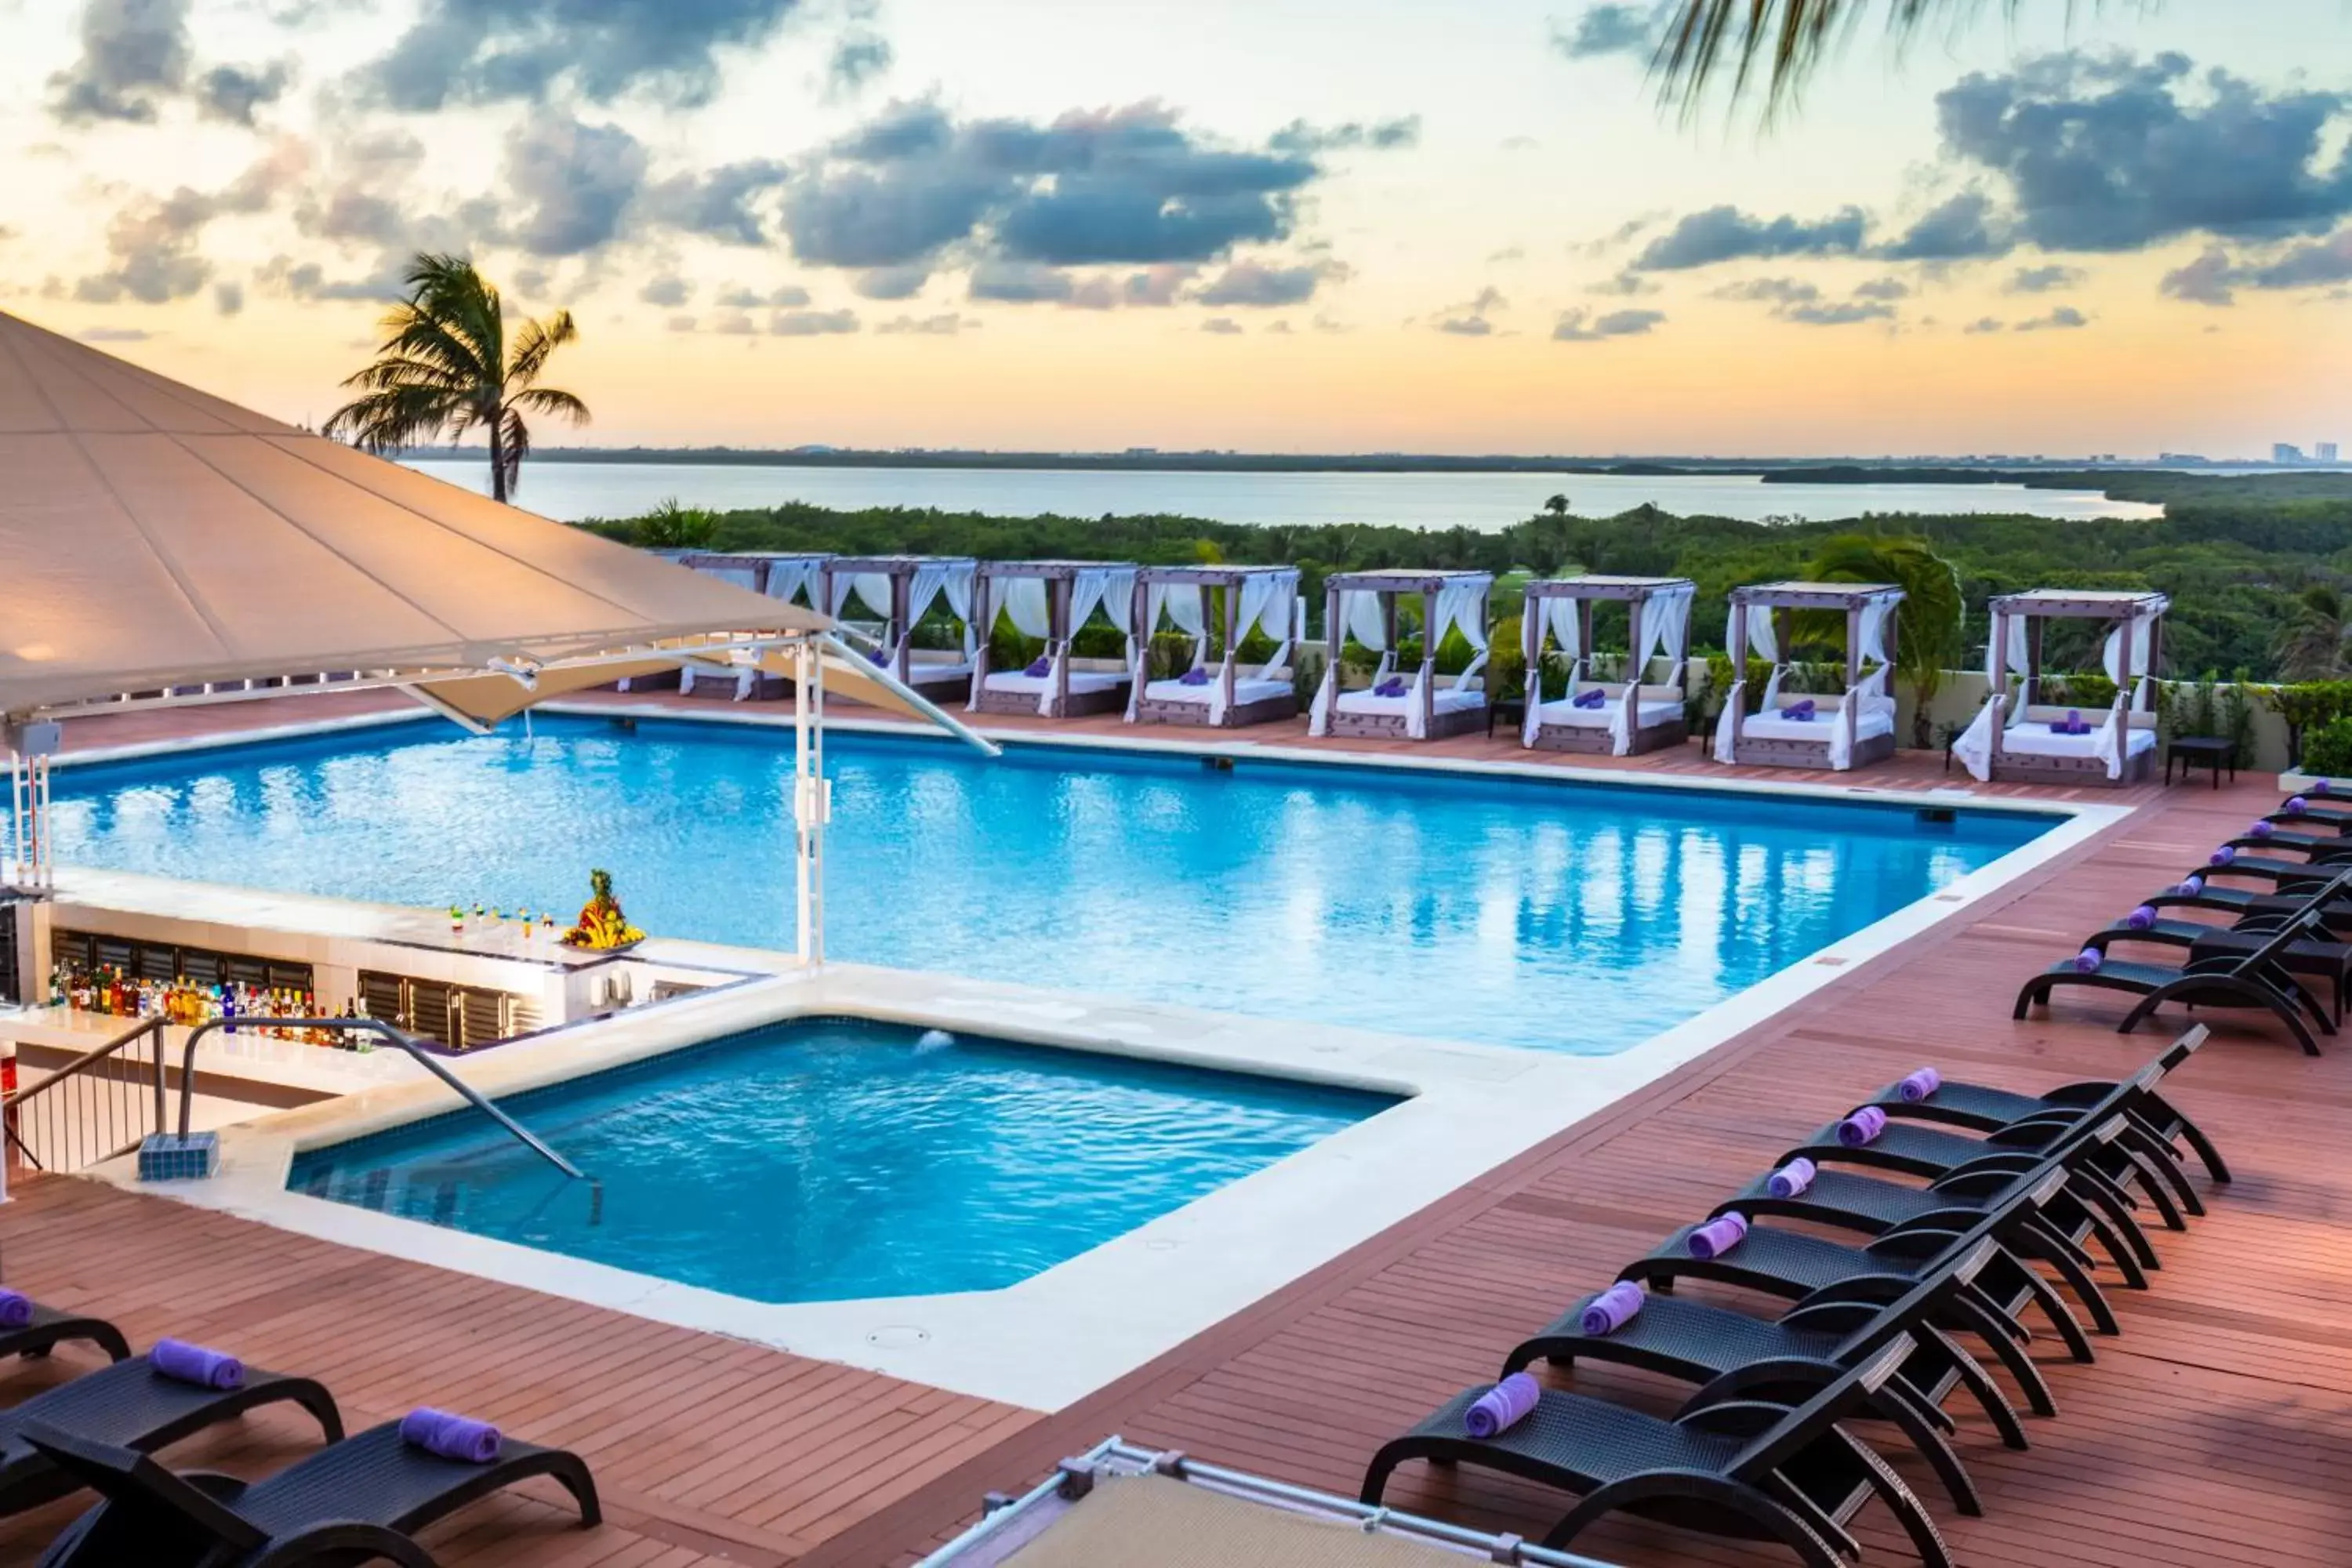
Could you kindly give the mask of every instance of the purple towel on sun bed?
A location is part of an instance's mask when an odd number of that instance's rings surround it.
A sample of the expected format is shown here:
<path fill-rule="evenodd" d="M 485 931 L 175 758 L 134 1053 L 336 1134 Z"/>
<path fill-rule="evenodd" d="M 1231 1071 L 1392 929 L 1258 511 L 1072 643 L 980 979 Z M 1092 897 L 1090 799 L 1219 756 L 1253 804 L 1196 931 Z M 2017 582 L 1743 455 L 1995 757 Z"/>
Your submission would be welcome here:
<path fill-rule="evenodd" d="M 2192 874 L 2179 885 L 2178 893 L 2184 898 L 2196 898 L 2201 896 L 2207 884 L 2201 875 Z"/>
<path fill-rule="evenodd" d="M 30 1298 L 16 1290 L 0 1286 L 0 1329 L 15 1330 L 28 1326 L 32 1318 L 34 1305 Z"/>
<path fill-rule="evenodd" d="M 1210 683 L 1212 678 L 1204 668 L 1196 667 L 1187 670 L 1178 678 L 1179 684 L 1190 687 L 1201 687 Z"/>
<path fill-rule="evenodd" d="M 1586 1335 L 1604 1336 L 1622 1328 L 1640 1312 L 1646 1300 L 1646 1289 L 1636 1281 L 1620 1281 L 1592 1299 L 1583 1309 L 1580 1318 L 1580 1327 Z"/>
<path fill-rule="evenodd" d="M 2310 790 L 2311 794 L 2324 796 L 2332 794 L 2332 788 L 2330 781 L 2323 778 L 2315 782 Z"/>
<path fill-rule="evenodd" d="M 1583 710 L 1598 710 L 1606 705 L 1606 693 L 1598 688 L 1574 697 L 1571 706 Z"/>
<path fill-rule="evenodd" d="M 1897 1085 L 1897 1094 L 1906 1103 L 1917 1103 L 1932 1097 L 1941 1086 L 1940 1073 L 1934 1067 L 1924 1067 L 1905 1077 Z"/>
<path fill-rule="evenodd" d="M 2216 867 L 2224 867 L 2232 863 L 2236 858 L 2236 850 L 2233 846 L 2224 845 L 2216 849 L 2210 858 L 2210 863 Z"/>
<path fill-rule="evenodd" d="M 1801 1194 L 1810 1188 L 1818 1173 L 1817 1166 L 1810 1160 L 1799 1156 L 1768 1178 L 1767 1188 L 1771 1196 L 1783 1200 L 1791 1199 Z"/>
<path fill-rule="evenodd" d="M 869 661 L 878 667 L 887 667 L 891 662 L 891 658 L 886 649 L 876 648 L 867 655 Z"/>
<path fill-rule="evenodd" d="M 1502 1380 L 1471 1405 L 1463 1417 L 1465 1430 L 1471 1438 L 1488 1440 L 1534 1412 L 1542 1390 L 1532 1375 L 1520 1372 Z"/>
<path fill-rule="evenodd" d="M 497 1458 L 503 1439 L 497 1426 L 428 1407 L 421 1407 L 404 1416 L 399 1425 L 399 1435 L 406 1444 L 451 1461 L 487 1465 Z"/>
<path fill-rule="evenodd" d="M 1686 1247 L 1691 1257 L 1701 1261 L 1712 1260 L 1739 1245 L 1748 1233 L 1749 1224 L 1743 1215 L 1733 1211 L 1693 1230 L 1686 1239 Z"/>
<path fill-rule="evenodd" d="M 1407 694 L 1408 687 L 1402 678 L 1391 676 L 1374 686 L 1373 696 L 1385 699 L 1402 698 Z"/>
<path fill-rule="evenodd" d="M 2125 919 L 2123 923 L 2130 930 L 2141 931 L 2150 931 L 2160 917 L 2158 910 L 2153 905 L 2144 904 L 2135 908 Z"/>
<path fill-rule="evenodd" d="M 2073 960 L 2073 966 L 2076 972 L 2084 973 L 2095 973 L 2103 967 L 2104 956 L 2100 950 L 2094 948 L 2085 948 Z"/>
<path fill-rule="evenodd" d="M 2258 820 L 2251 825 L 2249 830 L 2250 836 L 2258 838 L 2269 838 L 2276 832 L 2275 826 L 2266 820 Z"/>
<path fill-rule="evenodd" d="M 1859 1148 L 1874 1142 L 1885 1131 L 1888 1120 L 1885 1111 L 1875 1105 L 1862 1107 L 1839 1124 L 1837 1134 L 1840 1144 L 1849 1148 Z"/>
<path fill-rule="evenodd" d="M 154 1342 L 148 1360 L 158 1374 L 176 1381 L 216 1390 L 235 1390 L 244 1385 L 246 1373 L 244 1364 L 234 1355 L 166 1337 Z"/>
<path fill-rule="evenodd" d="M 1050 658 L 1042 655 L 1026 667 L 1024 672 L 1026 676 L 1034 678 L 1043 678 L 1049 674 L 1052 667 Z"/>
<path fill-rule="evenodd" d="M 2282 809 L 2283 814 L 2291 816 L 2300 816 L 2308 813 L 2309 804 L 2305 797 L 2298 795 L 2288 798 L 2284 804 Z"/>

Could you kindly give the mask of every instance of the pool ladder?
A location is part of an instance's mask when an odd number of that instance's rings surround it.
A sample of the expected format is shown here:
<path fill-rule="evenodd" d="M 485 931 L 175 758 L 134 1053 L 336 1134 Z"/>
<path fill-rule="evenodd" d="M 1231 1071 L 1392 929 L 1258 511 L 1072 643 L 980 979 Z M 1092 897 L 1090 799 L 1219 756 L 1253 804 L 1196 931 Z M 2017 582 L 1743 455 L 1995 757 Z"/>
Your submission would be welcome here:
<path fill-rule="evenodd" d="M 456 1076 L 416 1038 L 381 1020 L 366 1017 L 274 1017 L 249 1019 L 247 1027 L 320 1029 L 344 1034 L 369 1034 L 401 1050 L 534 1152 L 573 1181 L 590 1180 L 580 1169 L 472 1087 Z M 236 1019 L 219 1018 L 200 1025 L 190 1030 L 182 1058 L 177 1131 L 184 1139 L 192 1131 L 195 1047 L 206 1033 L 234 1028 Z"/>

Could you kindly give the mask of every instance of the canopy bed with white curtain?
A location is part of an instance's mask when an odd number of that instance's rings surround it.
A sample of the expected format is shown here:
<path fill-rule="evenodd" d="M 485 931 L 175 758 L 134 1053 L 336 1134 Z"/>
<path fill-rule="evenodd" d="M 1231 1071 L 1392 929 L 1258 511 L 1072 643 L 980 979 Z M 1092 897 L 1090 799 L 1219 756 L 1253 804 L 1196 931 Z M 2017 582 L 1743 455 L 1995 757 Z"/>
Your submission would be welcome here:
<path fill-rule="evenodd" d="M 1304 636 L 1304 605 L 1297 594 L 1299 574 L 1296 568 L 1275 566 L 1144 567 L 1134 575 L 1131 665 L 1134 675 L 1127 713 L 1128 722 L 1234 728 L 1292 718 L 1297 711 L 1293 669 L 1294 655 Z M 1174 678 L 1148 680 L 1149 645 L 1164 623 L 1192 640 L 1192 657 L 1186 668 Z M 1275 646 L 1264 662 L 1242 660 L 1239 647 L 1254 629 Z M 1219 590 L 1223 590 L 1222 657 L 1212 659 L 1211 619 Z"/>
<path fill-rule="evenodd" d="M 1716 732 L 1714 758 L 1724 764 L 1784 766 L 1845 771 L 1885 760 L 1895 753 L 1896 703 L 1891 689 L 1901 590 L 1894 585 L 1789 582 L 1734 589 L 1725 642 L 1735 673 Z M 1841 699 L 1783 692 L 1794 613 L 1827 612 L 1845 617 L 1846 690 Z M 1766 661 L 1771 668 L 1758 713 L 1747 713 L 1747 658 Z"/>
<path fill-rule="evenodd" d="M 836 556 L 821 563 L 817 575 L 818 610 L 841 623 L 871 646 L 869 657 L 928 699 L 940 702 L 967 697 L 979 650 L 971 605 L 978 563 L 971 557 L 893 556 Z M 960 647 L 950 650 L 913 649 L 910 633 L 935 605 L 942 604 L 961 624 Z"/>
<path fill-rule="evenodd" d="M 2158 743 L 2154 673 L 2160 666 L 2162 621 L 2170 601 L 2161 594 L 2126 591 L 2041 590 L 1991 599 L 1987 665 L 1990 690 L 1985 708 L 1954 746 L 1954 753 L 1979 781 L 2121 786 L 2147 780 L 2155 770 Z M 2103 665 L 2116 691 L 2104 711 L 2045 703 L 2044 631 L 2052 620 L 2087 620 L 2105 623 Z"/>
<path fill-rule="evenodd" d="M 976 581 L 971 618 L 980 634 L 967 705 L 969 711 L 1054 719 L 1124 711 L 1130 678 L 1128 658 L 1107 668 L 1076 662 L 1070 645 L 1076 633 L 1099 611 L 1132 644 L 1131 621 L 1136 569 L 1132 564 L 1037 561 L 982 563 Z M 1023 669 L 992 669 L 989 637 L 1001 613 L 1024 637 L 1045 644 L 1041 656 Z"/>
<path fill-rule="evenodd" d="M 829 557 L 823 553 L 761 552 L 688 552 L 678 558 L 682 565 L 783 603 L 800 604 L 822 612 L 814 583 L 820 567 Z M 684 696 L 727 700 L 769 700 L 791 696 L 790 679 L 751 668 L 722 671 L 689 665 L 668 678 L 621 682 L 622 690 L 640 690 L 675 685 Z"/>
<path fill-rule="evenodd" d="M 1328 657 L 1325 673 L 1310 714 L 1310 734 L 1363 738 L 1432 740 L 1478 731 L 1486 726 L 1488 698 L 1480 676 L 1488 660 L 1488 600 L 1493 576 L 1483 572 L 1387 570 L 1336 574 L 1326 579 Z M 1398 605 L 1403 595 L 1420 595 L 1423 603 L 1422 658 L 1409 677 L 1398 668 Z M 1341 648 L 1349 638 L 1380 657 L 1371 682 L 1362 689 L 1340 690 Z M 1435 668 L 1437 649 L 1453 630 L 1461 631 L 1474 656 L 1461 673 L 1442 679 Z"/>
<path fill-rule="evenodd" d="M 1522 741 L 1527 749 L 1588 754 L 1637 755 L 1686 742 L 1690 626 L 1696 585 L 1687 579 L 1592 575 L 1529 582 L 1522 618 L 1522 650 L 1528 673 Z M 1601 603 L 1623 603 L 1628 610 L 1628 654 L 1623 681 L 1604 683 L 1590 678 L 1594 653 L 1594 611 Z M 1556 646 L 1570 666 L 1564 688 L 1547 689 L 1542 666 L 1548 646 Z M 1669 666 L 1663 683 L 1648 679 L 1654 663 L 1662 657 Z"/>

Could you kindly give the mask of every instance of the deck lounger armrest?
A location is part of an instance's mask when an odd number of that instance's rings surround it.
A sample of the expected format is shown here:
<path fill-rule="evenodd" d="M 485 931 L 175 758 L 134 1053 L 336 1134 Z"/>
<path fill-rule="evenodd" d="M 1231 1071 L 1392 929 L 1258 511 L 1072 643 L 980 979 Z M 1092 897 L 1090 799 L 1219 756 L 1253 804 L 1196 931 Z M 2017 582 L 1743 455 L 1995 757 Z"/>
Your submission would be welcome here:
<path fill-rule="evenodd" d="M 1734 1475 L 1753 1476 L 1775 1469 L 1801 1451 L 1845 1414 L 1876 1395 L 1898 1372 L 1916 1349 L 1916 1342 L 1907 1331 L 1894 1335 L 1875 1354 L 1788 1412 L 1771 1429 L 1756 1436 L 1727 1468 Z"/>
<path fill-rule="evenodd" d="M 268 1535 L 205 1489 L 175 1475 L 160 1463 L 134 1450 L 85 1438 L 38 1420 L 26 1420 L 17 1434 L 56 1466 L 128 1513 L 167 1517 L 241 1554 L 268 1544 Z"/>

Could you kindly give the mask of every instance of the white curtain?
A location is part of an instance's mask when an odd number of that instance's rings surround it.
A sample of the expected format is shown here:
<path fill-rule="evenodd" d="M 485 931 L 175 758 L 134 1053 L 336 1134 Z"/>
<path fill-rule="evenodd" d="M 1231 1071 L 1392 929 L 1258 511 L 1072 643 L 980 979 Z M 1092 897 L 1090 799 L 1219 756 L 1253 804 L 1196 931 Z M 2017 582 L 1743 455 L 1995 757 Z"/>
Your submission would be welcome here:
<path fill-rule="evenodd" d="M 2109 677 L 2120 689 L 2130 684 L 2133 707 L 2145 706 L 2149 693 L 2155 619 L 2168 608 L 2169 600 L 2159 598 L 2154 611 L 2129 618 L 2109 633 L 2105 648 L 2104 665 Z M 2134 679 L 2126 683 L 2125 647 L 2129 645 L 2128 670 Z"/>
<path fill-rule="evenodd" d="M 1891 712 L 1895 703 L 1888 688 L 1891 678 L 1892 657 L 1887 645 L 1887 627 L 1901 599 L 1896 595 L 1889 595 L 1866 602 L 1860 612 L 1857 639 L 1859 663 L 1876 666 L 1858 686 L 1864 699 L 1864 708 Z"/>
<path fill-rule="evenodd" d="M 870 616 L 887 622 L 891 615 L 892 578 L 888 573 L 860 573 L 856 574 L 836 574 L 833 575 L 828 615 L 840 619 L 853 594 Z"/>
<path fill-rule="evenodd" d="M 788 603 L 801 596 L 814 600 L 814 583 L 821 563 L 817 558 L 804 558 L 797 560 L 780 559 L 770 562 L 766 588 L 767 596 Z"/>
<path fill-rule="evenodd" d="M 1245 580 L 1237 609 L 1237 622 L 1244 637 L 1253 626 L 1276 645 L 1274 654 L 1265 663 L 1255 679 L 1273 679 L 1276 670 L 1285 666 L 1304 624 L 1304 603 L 1297 594 L 1298 573 L 1291 571 L 1252 575 Z"/>
<path fill-rule="evenodd" d="M 1750 605 L 1746 616 L 1748 635 L 1746 648 L 1739 647 L 1740 612 L 1736 602 L 1727 619 L 1725 646 L 1732 659 L 1734 679 L 1720 716 L 1715 747 L 1716 761 L 1728 766 L 1736 762 L 1735 727 L 1744 700 L 1746 657 L 1750 653 L 1771 662 L 1772 669 L 1761 707 L 1768 713 L 1775 710 L 1783 671 L 1770 608 L 1760 605 Z"/>
<path fill-rule="evenodd" d="M 1629 678 L 1640 684 L 1651 658 L 1660 654 L 1672 655 L 1676 661 L 1669 672 L 1667 684 L 1679 684 L 1686 659 L 1687 634 L 1696 597 L 1695 584 L 1653 595 L 1644 605 L 1644 646 Z"/>
<path fill-rule="evenodd" d="M 1989 684 L 1993 680 L 1996 651 L 2000 652 L 2007 676 L 2011 679 L 2020 679 L 2025 676 L 2031 658 L 2028 616 L 2009 615 L 2006 618 L 2005 648 L 1996 649 L 1992 634 L 1989 631 L 1985 672 Z"/>
<path fill-rule="evenodd" d="M 2000 722 L 2000 714 L 2006 700 L 2000 692 L 1992 693 L 1969 727 L 1954 743 L 1954 754 L 1978 782 L 1990 782 L 1991 777 L 1994 738 Z"/>
<path fill-rule="evenodd" d="M 1534 748 L 1541 728 L 1540 710 L 1542 703 L 1541 668 L 1547 631 L 1571 662 L 1569 695 L 1573 697 L 1577 668 L 1581 665 L 1580 626 L 1578 601 L 1571 598 L 1550 596 L 1528 600 L 1531 612 L 1526 618 L 1532 629 L 1533 647 L 1526 673 L 1526 711 L 1523 722 L 1523 747 Z"/>
<path fill-rule="evenodd" d="M 2109 780 L 2120 780 L 2123 775 L 2129 729 L 2129 698 L 2119 689 L 2107 716 L 2094 742 L 2094 755 L 2105 763 Z"/>
<path fill-rule="evenodd" d="M 975 563 L 966 561 L 920 562 L 914 573 L 909 591 L 908 626 L 899 632 L 902 639 L 921 621 L 936 600 L 944 595 L 950 612 L 963 623 L 962 655 L 968 664 L 976 653 L 975 630 L 971 623 Z M 859 596 L 866 597 L 862 586 Z"/>
<path fill-rule="evenodd" d="M 1022 574 L 993 578 L 995 595 L 1003 612 L 1024 637 L 1041 641 L 1050 640 L 1051 631 L 1048 584 L 1042 577 Z"/>

